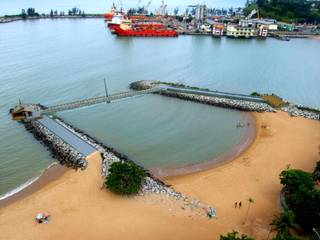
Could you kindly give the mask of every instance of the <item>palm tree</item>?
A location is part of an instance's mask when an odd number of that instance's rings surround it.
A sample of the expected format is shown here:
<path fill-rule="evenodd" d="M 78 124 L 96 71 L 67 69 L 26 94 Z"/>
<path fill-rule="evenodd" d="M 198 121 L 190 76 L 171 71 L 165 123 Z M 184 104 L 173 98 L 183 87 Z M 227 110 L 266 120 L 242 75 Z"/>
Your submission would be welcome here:
<path fill-rule="evenodd" d="M 295 217 L 293 211 L 289 210 L 290 209 L 285 209 L 283 213 L 279 214 L 281 215 L 277 217 L 272 221 L 273 222 L 269 225 L 273 226 L 273 230 L 277 231 L 279 234 L 288 233 L 289 233 L 290 228 L 293 228 L 294 226 L 294 219 Z"/>
<path fill-rule="evenodd" d="M 254 199 L 250 197 L 248 200 L 249 203 L 247 211 L 246 216 L 244 223 L 244 225 L 247 221 L 249 215 L 249 211 L 252 203 L 254 203 Z"/>

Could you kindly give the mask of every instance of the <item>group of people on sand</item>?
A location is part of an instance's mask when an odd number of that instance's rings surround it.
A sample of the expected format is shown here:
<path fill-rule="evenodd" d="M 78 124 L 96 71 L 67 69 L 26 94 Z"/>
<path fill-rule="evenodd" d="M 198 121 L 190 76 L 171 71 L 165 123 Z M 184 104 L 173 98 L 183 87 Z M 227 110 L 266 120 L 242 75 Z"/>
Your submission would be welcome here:
<path fill-rule="evenodd" d="M 239 202 L 235 202 L 234 205 L 235 208 L 239 208 L 239 210 L 242 206 L 242 202 L 241 201 Z"/>
<path fill-rule="evenodd" d="M 46 212 L 40 212 L 42 213 L 38 213 L 36 216 L 36 219 L 35 219 L 37 223 L 43 223 L 48 224 L 50 220 L 50 214 Z"/>

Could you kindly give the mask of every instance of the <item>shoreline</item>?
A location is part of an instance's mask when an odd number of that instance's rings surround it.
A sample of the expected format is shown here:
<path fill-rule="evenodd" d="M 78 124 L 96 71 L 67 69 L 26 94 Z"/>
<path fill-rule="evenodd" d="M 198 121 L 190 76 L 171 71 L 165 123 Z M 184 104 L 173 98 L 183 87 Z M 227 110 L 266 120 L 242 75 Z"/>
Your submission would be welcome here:
<path fill-rule="evenodd" d="M 152 174 L 158 178 L 163 179 L 184 175 L 186 175 L 198 172 L 203 171 L 223 165 L 229 163 L 241 155 L 246 152 L 246 151 L 253 143 L 256 137 L 257 128 L 256 119 L 253 113 L 247 112 L 242 112 L 244 119 L 246 123 L 244 134 L 239 143 L 235 145 L 230 149 L 214 158 L 208 161 L 203 162 L 199 163 L 190 164 L 168 167 L 158 167 L 149 169 Z M 249 126 L 246 125 L 249 123 Z"/>
<path fill-rule="evenodd" d="M 188 203 L 178 202 L 160 193 L 152 193 L 131 198 L 124 198 L 100 187 L 103 182 L 100 171 L 101 164 L 98 158 L 90 158 L 88 167 L 86 171 L 69 171 L 55 181 L 51 182 L 40 190 L 25 198 L 0 209 L 0 228 L 3 239 L 59 239 L 63 240 L 76 238 L 80 240 L 85 239 L 103 239 L 107 236 L 112 239 L 151 239 L 160 240 L 164 238 L 175 239 L 193 239 L 198 238 L 203 240 L 218 239 L 220 235 L 235 229 L 235 230 L 259 240 L 265 239 L 269 236 L 270 222 L 281 210 L 279 204 L 279 193 L 282 187 L 279 180 L 279 173 L 289 165 L 295 168 L 311 172 L 319 156 L 320 121 L 311 121 L 302 117 L 291 117 L 286 113 L 280 111 L 276 113 L 253 113 L 256 120 L 256 136 L 254 141 L 243 154 L 227 164 L 196 173 L 166 179 L 167 183 L 179 192 L 212 206 L 217 210 L 217 218 L 209 219 Z M 37 213 L 46 210 L 53 217 L 49 225 L 41 225 L 35 224 L 34 219 Z M 248 197 L 255 199 L 247 218 Z M 242 209 L 235 209 L 233 204 L 242 200 L 243 205 Z M 69 231 L 60 231 L 67 228 Z M 18 218 L 20 224 L 16 224 Z"/>
<path fill-rule="evenodd" d="M 67 172 L 72 170 L 63 166 L 58 163 L 53 163 L 45 169 L 44 169 L 40 175 L 31 179 L 2 195 L 4 196 L 18 189 L 26 184 L 31 180 L 30 184 L 27 185 L 16 192 L 0 200 L 0 209 L 5 207 L 13 203 L 31 195 L 36 192 L 43 188 L 45 186 L 54 181 L 59 179 L 61 177 Z"/>
<path fill-rule="evenodd" d="M 164 168 L 152 168 L 148 169 L 155 177 L 161 180 L 172 177 L 190 174 L 198 172 L 207 170 L 225 164 L 229 163 L 242 154 L 249 148 L 254 141 L 256 136 L 256 127 L 255 118 L 253 114 L 248 112 L 242 112 L 245 122 L 250 124 L 249 126 L 245 126 L 245 132 L 242 138 L 239 143 L 234 146 L 230 149 L 211 160 L 200 163 L 193 164 L 189 164 L 181 166 Z M 31 183 L 25 186 L 25 187 L 2 199 L 0 199 L 0 209 L 15 202 L 35 193 L 48 184 L 58 179 L 63 176 L 67 172 L 72 170 L 57 163 L 56 163 L 49 166 L 37 177 L 30 179 L 24 183 L 17 187 L 4 194 L 4 196 L 9 193 L 17 189 L 31 181 Z"/>

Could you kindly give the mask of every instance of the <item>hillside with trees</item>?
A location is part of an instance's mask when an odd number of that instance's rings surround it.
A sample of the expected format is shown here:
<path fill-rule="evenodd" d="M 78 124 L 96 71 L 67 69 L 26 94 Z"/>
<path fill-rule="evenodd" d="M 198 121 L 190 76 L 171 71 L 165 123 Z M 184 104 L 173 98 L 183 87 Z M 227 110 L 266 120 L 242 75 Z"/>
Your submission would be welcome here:
<path fill-rule="evenodd" d="M 244 10 L 247 15 L 254 9 L 258 9 L 260 17 L 269 18 L 273 18 L 279 21 L 289 22 L 310 23 L 320 23 L 320 1 L 312 0 L 251 0 L 247 0 L 246 6 Z"/>

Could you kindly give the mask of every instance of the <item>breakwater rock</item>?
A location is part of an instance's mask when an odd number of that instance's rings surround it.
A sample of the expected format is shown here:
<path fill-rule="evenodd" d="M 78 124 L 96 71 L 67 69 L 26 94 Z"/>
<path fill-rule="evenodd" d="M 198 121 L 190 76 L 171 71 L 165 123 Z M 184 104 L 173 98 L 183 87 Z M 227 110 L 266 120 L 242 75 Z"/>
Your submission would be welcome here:
<path fill-rule="evenodd" d="M 160 81 L 150 80 L 143 80 L 139 81 L 133 82 L 130 84 L 130 89 L 136 90 L 138 91 L 142 90 L 146 90 L 156 86 L 160 84 Z"/>
<path fill-rule="evenodd" d="M 197 94 L 177 92 L 178 90 L 174 92 L 169 90 L 168 91 L 165 87 L 158 93 L 165 96 L 178 98 L 183 100 L 187 100 L 215 106 L 233 109 L 244 111 L 269 112 L 276 112 L 276 110 L 268 104 L 263 102 L 251 101 L 243 100 L 232 98 L 231 93 L 229 97 L 221 97 L 209 96 Z M 166 85 L 177 87 L 181 87 L 182 90 L 186 88 L 189 89 L 201 90 L 203 89 L 187 86 L 182 85 L 184 84 L 164 83 L 159 81 L 149 80 L 143 80 L 141 81 L 134 82 L 130 84 L 130 88 L 134 90 L 144 90 L 152 88 L 161 85 L 165 86 Z"/>
<path fill-rule="evenodd" d="M 293 104 L 289 104 L 288 106 L 282 107 L 282 111 L 289 112 L 287 113 L 291 116 L 299 116 L 304 117 L 310 119 L 316 120 L 320 120 L 320 113 L 315 111 L 310 110 L 309 111 L 307 107 L 302 106 Z"/>
<path fill-rule="evenodd" d="M 36 121 L 28 121 L 23 124 L 27 130 L 32 133 L 37 140 L 45 146 L 46 146 L 51 153 L 53 158 L 57 159 L 61 165 L 68 166 L 66 167 L 77 169 L 79 168 L 83 170 L 86 169 L 88 163 L 82 155 L 68 144 L 58 137 L 45 127 Z"/>
<path fill-rule="evenodd" d="M 245 111 L 267 112 L 276 112 L 276 110 L 269 105 L 265 103 L 254 102 L 250 101 L 232 99 L 209 96 L 204 96 L 192 94 L 180 93 L 163 91 L 159 94 L 166 96 L 178 98 L 184 100 L 192 101 L 215 106 L 233 109 Z"/>

